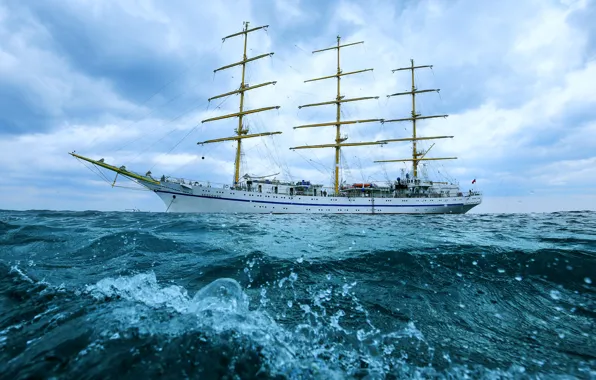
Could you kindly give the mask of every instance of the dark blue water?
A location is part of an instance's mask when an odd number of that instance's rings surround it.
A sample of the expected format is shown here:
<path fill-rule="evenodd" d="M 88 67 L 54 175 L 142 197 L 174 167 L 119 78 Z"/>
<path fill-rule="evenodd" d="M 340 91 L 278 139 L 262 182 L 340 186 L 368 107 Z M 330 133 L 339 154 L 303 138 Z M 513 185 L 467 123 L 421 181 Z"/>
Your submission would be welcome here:
<path fill-rule="evenodd" d="M 245 379 L 376 378 L 596 378 L 596 212 L 513 215 L 376 216 L 185 215 L 148 213 L 53 212 L 1 212 L 0 217 L 0 379 L 52 378 L 79 379 L 150 378 Z"/>

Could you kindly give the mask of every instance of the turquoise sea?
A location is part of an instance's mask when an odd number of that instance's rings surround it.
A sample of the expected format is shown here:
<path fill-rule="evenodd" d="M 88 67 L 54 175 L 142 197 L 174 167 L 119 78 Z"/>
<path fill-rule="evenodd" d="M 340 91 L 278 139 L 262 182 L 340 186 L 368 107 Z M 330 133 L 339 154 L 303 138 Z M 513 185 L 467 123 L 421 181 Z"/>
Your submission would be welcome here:
<path fill-rule="evenodd" d="M 219 379 L 385 379 L 417 378 L 550 379 L 596 378 L 596 212 L 576 212 L 541 214 L 391 215 L 204 215 L 108 212 L 0 211 L 0 379 L 120 379 L 124 378 Z"/>

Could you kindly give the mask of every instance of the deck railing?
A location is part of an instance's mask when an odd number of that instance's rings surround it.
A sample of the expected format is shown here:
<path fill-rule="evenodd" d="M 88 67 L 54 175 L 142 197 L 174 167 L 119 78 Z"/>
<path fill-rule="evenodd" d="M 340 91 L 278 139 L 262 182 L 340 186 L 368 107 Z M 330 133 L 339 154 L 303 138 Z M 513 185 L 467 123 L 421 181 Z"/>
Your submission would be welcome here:
<path fill-rule="evenodd" d="M 477 196 L 481 196 L 483 192 L 477 191 L 459 192 L 455 194 L 428 193 L 394 192 L 391 187 L 383 188 L 379 187 L 371 188 L 366 188 L 363 190 L 369 190 L 374 189 L 377 191 L 371 192 L 367 191 L 361 192 L 356 191 L 350 192 L 345 192 L 339 195 L 334 195 L 332 188 L 322 187 L 317 192 L 317 197 L 321 196 L 320 190 L 326 191 L 327 197 L 345 197 L 352 198 L 369 197 L 380 198 L 444 198 Z M 166 182 L 193 186 L 229 189 L 259 193 L 274 193 L 271 191 L 259 191 L 258 185 L 262 183 L 256 183 L 249 187 L 245 182 L 234 186 L 222 183 L 207 181 L 201 181 L 175 177 L 165 177 Z M 294 196 L 316 196 L 313 194 L 309 194 L 309 192 L 295 191 Z M 279 192 L 280 195 L 290 195 L 289 192 Z M 358 190 L 358 188 L 349 188 L 349 190 Z M 284 183 L 283 186 L 292 186 Z"/>

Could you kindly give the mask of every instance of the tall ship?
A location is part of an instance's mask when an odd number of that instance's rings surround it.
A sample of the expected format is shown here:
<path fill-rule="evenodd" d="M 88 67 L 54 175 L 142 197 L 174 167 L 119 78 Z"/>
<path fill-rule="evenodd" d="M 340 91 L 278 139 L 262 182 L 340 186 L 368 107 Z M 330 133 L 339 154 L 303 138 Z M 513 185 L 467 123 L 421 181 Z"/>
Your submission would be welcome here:
<path fill-rule="evenodd" d="M 334 46 L 314 51 L 312 53 L 334 52 L 337 57 L 337 69 L 336 74 L 305 80 L 305 83 L 324 80 L 336 80 L 336 99 L 316 103 L 301 105 L 297 108 L 336 106 L 336 116 L 334 121 L 295 126 L 294 130 L 308 128 L 335 128 L 335 140 L 329 143 L 290 147 L 291 150 L 314 149 L 334 149 L 333 174 L 333 184 L 327 186 L 308 180 L 293 181 L 261 176 L 242 175 L 241 163 L 243 140 L 281 134 L 281 130 L 251 134 L 245 119 L 247 115 L 279 109 L 276 105 L 253 109 L 245 109 L 245 97 L 249 91 L 277 83 L 273 81 L 252 85 L 246 83 L 246 67 L 248 63 L 273 55 L 269 53 L 247 57 L 248 34 L 264 29 L 269 26 L 250 27 L 246 21 L 242 30 L 223 38 L 241 37 L 245 40 L 242 60 L 219 68 L 213 72 L 241 67 L 241 81 L 238 89 L 211 97 L 209 101 L 239 94 L 239 111 L 206 119 L 202 123 L 238 118 L 237 125 L 232 136 L 197 142 L 201 145 L 232 141 L 236 143 L 233 179 L 230 184 L 215 185 L 207 181 L 185 179 L 162 175 L 158 180 L 149 171 L 144 175 L 121 166 L 106 163 L 103 158 L 97 160 L 72 152 L 73 157 L 117 174 L 114 183 L 119 176 L 124 177 L 155 193 L 165 203 L 165 212 L 186 213 L 276 213 L 335 214 L 434 214 L 465 213 L 482 202 L 481 192 L 470 190 L 463 192 L 457 183 L 430 179 L 421 167 L 426 161 L 451 160 L 457 157 L 426 157 L 432 147 L 425 150 L 419 150 L 419 141 L 452 138 L 454 136 L 432 136 L 420 137 L 417 133 L 417 122 L 426 119 L 448 117 L 444 115 L 425 116 L 416 112 L 416 95 L 440 90 L 434 89 L 417 89 L 415 85 L 415 70 L 433 67 L 429 65 L 415 65 L 412 59 L 409 66 L 392 71 L 411 71 L 411 90 L 387 95 L 389 99 L 395 96 L 410 96 L 412 101 L 411 115 L 406 118 L 391 119 L 375 118 L 355 120 L 342 120 L 341 106 L 345 103 L 379 99 L 378 95 L 349 98 L 341 95 L 341 77 L 368 72 L 374 69 L 343 72 L 340 65 L 340 49 L 362 44 L 363 41 L 342 44 L 339 35 Z M 373 161 L 377 163 L 409 163 L 412 169 L 403 170 L 391 180 L 356 183 L 347 183 L 342 178 L 341 157 L 343 148 L 367 146 L 377 147 L 402 142 L 412 143 L 412 156 L 407 158 Z M 348 137 L 342 133 L 341 126 L 364 123 L 394 123 L 409 122 L 412 128 L 412 137 L 395 138 L 376 141 L 348 142 Z"/>

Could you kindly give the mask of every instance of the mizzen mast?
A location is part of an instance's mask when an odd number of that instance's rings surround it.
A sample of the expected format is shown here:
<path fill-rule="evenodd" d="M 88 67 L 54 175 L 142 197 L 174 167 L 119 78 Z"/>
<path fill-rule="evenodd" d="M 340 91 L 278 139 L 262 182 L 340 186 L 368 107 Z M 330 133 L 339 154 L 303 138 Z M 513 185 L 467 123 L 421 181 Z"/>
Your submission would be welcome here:
<path fill-rule="evenodd" d="M 242 66 L 242 72 L 241 83 L 239 89 L 211 97 L 208 101 L 236 94 L 240 94 L 239 112 L 229 114 L 202 120 L 202 123 L 225 119 L 229 118 L 238 117 L 238 127 L 233 131 L 237 134 L 234 136 L 215 139 L 199 142 L 197 144 L 204 144 L 221 142 L 226 141 L 237 141 L 237 146 L 235 160 L 234 185 L 238 185 L 240 174 L 240 167 L 242 140 L 244 139 L 279 134 L 283 132 L 267 132 L 263 133 L 249 134 L 249 127 L 244 125 L 243 120 L 244 116 L 251 114 L 280 108 L 280 106 L 272 106 L 250 110 L 244 110 L 244 100 L 245 92 L 251 90 L 270 85 L 276 85 L 275 81 L 266 82 L 252 86 L 245 83 L 245 78 L 246 64 L 263 58 L 272 56 L 274 52 L 263 54 L 249 58 L 247 56 L 247 46 L 248 34 L 257 30 L 266 29 L 268 25 L 261 26 L 249 29 L 249 22 L 245 22 L 243 30 L 240 32 L 232 34 L 222 38 L 222 42 L 229 38 L 240 36 L 244 36 L 244 48 L 242 60 L 219 68 L 214 70 L 214 73 L 223 70 L 238 66 Z"/>
<path fill-rule="evenodd" d="M 431 150 L 434 144 L 428 149 L 424 151 L 417 151 L 417 141 L 424 140 L 440 139 L 449 138 L 453 138 L 453 136 L 443 136 L 421 137 L 417 137 L 417 120 L 429 119 L 442 117 L 445 118 L 449 115 L 438 115 L 424 116 L 416 113 L 416 104 L 415 100 L 416 94 L 432 92 L 439 92 L 441 89 L 430 89 L 418 90 L 415 85 L 415 70 L 425 68 L 432 68 L 432 65 L 426 65 L 414 66 L 414 60 L 411 58 L 411 65 L 407 67 L 395 69 L 392 72 L 407 70 L 411 70 L 411 91 L 396 93 L 387 95 L 387 97 L 406 95 L 411 95 L 412 99 L 412 106 L 411 117 L 398 119 L 387 119 L 383 121 L 384 123 L 393 122 L 397 122 L 412 121 L 412 138 L 406 138 L 382 140 L 383 143 L 408 141 L 412 141 L 412 158 L 405 159 L 385 160 L 373 161 L 376 162 L 412 162 L 413 170 L 413 177 L 417 179 L 418 173 L 418 165 L 420 161 L 431 160 L 440 160 L 457 159 L 457 157 L 431 158 L 425 158 L 426 154 Z"/>
<path fill-rule="evenodd" d="M 333 50 L 337 50 L 337 72 L 336 74 L 313 79 L 305 80 L 304 83 L 335 78 L 337 79 L 337 90 L 336 99 L 331 101 L 303 105 L 298 107 L 300 109 L 310 107 L 329 105 L 336 104 L 336 120 L 333 122 L 329 122 L 295 126 L 294 129 L 319 127 L 336 126 L 336 136 L 334 144 L 311 145 L 292 147 L 291 150 L 321 148 L 335 148 L 335 158 L 334 187 L 335 193 L 339 194 L 340 147 L 372 145 L 381 145 L 385 143 L 381 142 L 370 142 L 344 143 L 349 137 L 341 135 L 341 125 L 350 124 L 355 124 L 371 122 L 380 122 L 382 119 L 370 119 L 341 121 L 341 107 L 342 103 L 374 99 L 378 99 L 378 96 L 363 97 L 346 99 L 341 95 L 340 88 L 341 77 L 349 75 L 372 71 L 372 68 L 348 72 L 342 72 L 340 65 L 340 49 L 346 47 L 352 46 L 364 43 L 364 41 L 357 42 L 340 45 L 341 36 L 337 36 L 337 45 L 329 48 L 313 51 L 312 54 Z"/>

